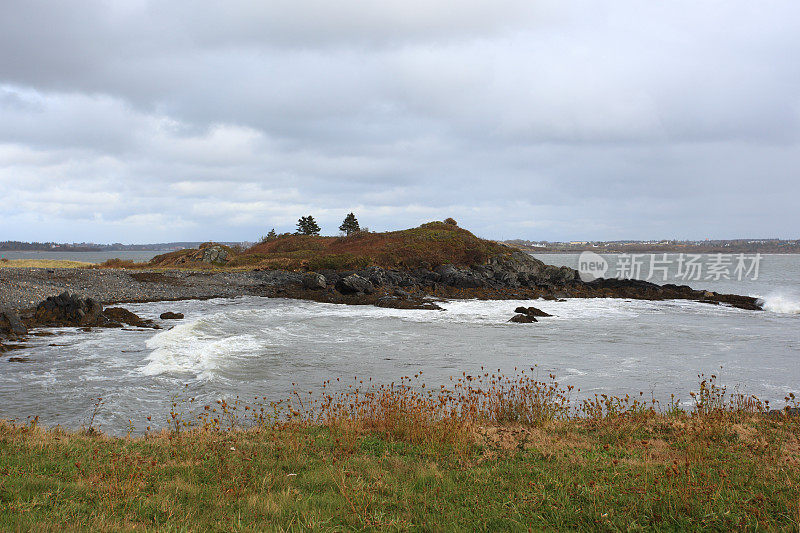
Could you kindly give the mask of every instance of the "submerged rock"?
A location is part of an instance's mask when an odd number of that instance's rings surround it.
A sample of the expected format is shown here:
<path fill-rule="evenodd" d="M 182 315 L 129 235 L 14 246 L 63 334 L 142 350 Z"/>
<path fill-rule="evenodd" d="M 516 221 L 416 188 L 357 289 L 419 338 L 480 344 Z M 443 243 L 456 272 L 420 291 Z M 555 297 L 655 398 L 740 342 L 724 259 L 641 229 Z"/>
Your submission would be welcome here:
<path fill-rule="evenodd" d="M 406 309 L 431 310 L 444 310 L 440 306 L 433 302 L 420 299 L 405 299 L 394 296 L 383 296 L 376 301 L 374 305 L 383 308 Z"/>
<path fill-rule="evenodd" d="M 159 318 L 163 320 L 177 320 L 185 318 L 183 313 L 167 312 L 165 312 L 161 314 Z"/>
<path fill-rule="evenodd" d="M 119 325 L 118 323 L 126 324 L 135 327 L 155 329 L 162 329 L 158 325 L 148 319 L 143 319 L 137 315 L 126 309 L 118 307 L 106 308 L 103 313 L 110 322 L 106 325 L 109 327 L 114 327 Z"/>
<path fill-rule="evenodd" d="M 17 343 L 8 344 L 4 344 L 0 342 L 0 353 L 3 353 L 18 349 L 21 349 L 27 347 L 23 344 Z"/>
<path fill-rule="evenodd" d="M 551 317 L 554 316 L 535 307 L 524 307 L 520 306 L 515 309 L 515 313 L 536 317 Z"/>
<path fill-rule="evenodd" d="M 517 314 L 509 320 L 509 322 L 520 323 L 530 323 L 537 322 L 537 319 L 533 316 L 525 314 Z"/>

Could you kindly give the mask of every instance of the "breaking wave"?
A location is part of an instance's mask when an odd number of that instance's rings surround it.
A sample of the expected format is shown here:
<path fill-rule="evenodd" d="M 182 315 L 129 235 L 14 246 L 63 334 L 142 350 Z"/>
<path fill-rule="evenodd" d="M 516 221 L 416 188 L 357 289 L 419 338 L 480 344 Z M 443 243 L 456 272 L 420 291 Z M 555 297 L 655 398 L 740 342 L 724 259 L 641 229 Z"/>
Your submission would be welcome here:
<path fill-rule="evenodd" d="M 764 310 L 784 314 L 800 314 L 800 296 L 796 295 L 789 295 L 781 293 L 775 293 L 762 298 L 761 298 Z"/>
<path fill-rule="evenodd" d="M 230 320 L 242 311 L 221 313 L 176 326 L 169 330 L 161 332 L 146 341 L 146 347 L 153 350 L 147 358 L 147 365 L 141 370 L 144 375 L 156 375 L 164 373 L 193 373 L 202 378 L 224 367 L 226 362 L 231 358 L 252 356 L 263 350 L 264 340 L 253 334 L 242 331 L 230 331 L 237 320 Z"/>

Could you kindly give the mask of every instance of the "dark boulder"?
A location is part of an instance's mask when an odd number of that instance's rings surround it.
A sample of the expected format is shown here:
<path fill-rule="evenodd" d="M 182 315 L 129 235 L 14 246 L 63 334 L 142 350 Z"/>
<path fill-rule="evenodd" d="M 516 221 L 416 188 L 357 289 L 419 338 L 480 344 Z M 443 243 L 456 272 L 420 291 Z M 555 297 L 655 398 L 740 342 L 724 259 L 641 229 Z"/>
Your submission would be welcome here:
<path fill-rule="evenodd" d="M 0 310 L 0 333 L 22 336 L 27 334 L 27 328 L 21 320 L 18 314 L 9 310 Z"/>
<path fill-rule="evenodd" d="M 524 252 L 516 250 L 507 255 L 498 256 L 490 259 L 483 269 L 491 269 L 491 276 L 496 282 L 510 286 L 523 285 L 533 287 L 548 287 L 559 286 L 573 281 L 579 277 L 577 271 L 568 267 L 559 267 L 548 265 Z"/>
<path fill-rule="evenodd" d="M 307 290 L 321 290 L 327 288 L 327 281 L 325 277 L 321 274 L 314 272 L 309 272 L 303 275 L 302 282 L 303 288 Z"/>
<path fill-rule="evenodd" d="M 35 312 L 35 320 L 43 325 L 66 326 L 86 326 L 99 325 L 104 321 L 102 304 L 91 298 L 82 299 L 78 296 L 65 292 L 57 296 L 52 296 L 37 305 Z"/>
<path fill-rule="evenodd" d="M 411 275 L 416 282 L 416 283 L 426 285 L 432 285 L 432 284 L 440 281 L 440 276 L 439 274 L 428 269 L 422 268 L 418 268 L 411 271 Z M 408 285 L 400 283 L 403 286 L 408 286 Z"/>
<path fill-rule="evenodd" d="M 538 321 L 534 316 L 532 316 L 525 314 L 517 314 L 509 320 L 509 322 L 520 323 L 533 323 Z"/>
<path fill-rule="evenodd" d="M 135 327 L 155 329 L 162 329 L 158 325 L 148 319 L 143 319 L 137 315 L 126 309 L 118 307 L 104 309 L 103 315 L 110 321 L 106 325 L 110 327 L 114 327 L 119 325 L 119 323 L 126 324 Z"/>
<path fill-rule="evenodd" d="M 182 319 L 184 318 L 184 314 L 180 313 L 170 312 L 165 312 L 160 315 L 160 319 L 165 320 L 177 320 Z"/>
<path fill-rule="evenodd" d="M 361 293 L 366 294 L 371 294 L 374 290 L 372 283 L 368 280 L 356 274 L 352 274 L 338 280 L 335 285 L 335 288 L 341 293 L 346 295 L 351 294 L 357 294 Z"/>
<path fill-rule="evenodd" d="M 380 267 L 374 266 L 368 268 L 363 271 L 363 277 L 371 282 L 374 287 L 380 287 L 391 283 L 394 276 L 390 276 L 390 272 Z"/>
<path fill-rule="evenodd" d="M 530 307 L 518 307 L 515 309 L 515 313 L 536 317 L 550 317 L 554 316 L 535 307 Z"/>

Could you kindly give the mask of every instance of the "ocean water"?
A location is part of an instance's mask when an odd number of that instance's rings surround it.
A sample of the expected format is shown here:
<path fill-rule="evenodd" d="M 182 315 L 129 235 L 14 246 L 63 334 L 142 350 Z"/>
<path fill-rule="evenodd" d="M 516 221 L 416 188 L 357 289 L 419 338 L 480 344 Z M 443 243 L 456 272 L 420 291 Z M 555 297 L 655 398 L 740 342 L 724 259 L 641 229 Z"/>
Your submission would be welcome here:
<path fill-rule="evenodd" d="M 758 260 L 753 253 L 742 255 L 744 270 L 737 274 L 736 269 L 740 256 L 736 254 L 723 254 L 719 260 L 717 254 L 700 254 L 695 269 L 686 266 L 690 254 L 638 254 L 634 262 L 630 254 L 602 254 L 602 258 L 608 263 L 607 277 L 623 277 L 641 279 L 660 284 L 670 283 L 688 285 L 694 288 L 726 293 L 754 296 L 764 299 L 767 310 L 795 314 L 800 313 L 800 254 L 761 254 Z M 532 254 L 547 264 L 578 269 L 580 254 Z M 640 265 L 638 271 L 639 275 L 635 275 L 630 265 L 635 262 Z M 722 265 L 714 271 L 713 263 Z M 750 270 L 755 261 L 758 267 Z M 685 263 L 680 264 L 681 255 Z"/>
<path fill-rule="evenodd" d="M 107 260 L 116 258 L 124 260 L 132 260 L 136 262 L 146 262 L 156 256 L 168 252 L 166 251 L 144 251 L 133 250 L 129 251 L 107 251 L 93 252 L 39 251 L 0 251 L 0 258 L 6 258 L 10 260 L 20 259 L 35 260 L 60 260 L 75 261 L 93 263 L 101 263 Z"/>
<path fill-rule="evenodd" d="M 688 405 L 690 391 L 697 389 L 698 373 L 714 374 L 732 391 L 755 394 L 779 408 L 788 392 L 800 393 L 800 256 L 765 256 L 758 279 L 740 283 L 730 280 L 704 281 L 696 285 L 713 290 L 750 294 L 765 298 L 767 311 L 758 312 L 684 301 L 653 302 L 617 299 L 569 299 L 565 301 L 490 301 L 456 300 L 443 303 L 444 311 L 397 310 L 256 297 L 125 305 L 139 315 L 152 318 L 167 310 L 185 313 L 184 321 L 164 322 L 165 330 L 58 330 L 57 336 L 33 337 L 26 349 L 4 354 L 0 363 L 0 417 L 21 420 L 37 415 L 43 423 L 75 428 L 86 422 L 98 397 L 104 398 L 94 423 L 111 432 L 123 432 L 130 423 L 138 430 L 166 425 L 171 399 L 195 397 L 199 405 L 224 398 L 287 398 L 296 383 L 299 390 L 317 390 L 324 379 L 386 383 L 420 372 L 427 386 L 436 386 L 463 372 L 474 374 L 484 369 L 512 373 L 517 369 L 533 367 L 542 379 L 554 372 L 561 384 L 576 386 L 578 395 L 639 393 L 667 402 L 672 393 Z M 556 316 L 532 324 L 507 323 L 517 305 L 534 305 Z M 569 264 L 578 257 L 542 255 L 548 263 Z M 11 356 L 27 358 L 28 362 L 7 362 Z"/>

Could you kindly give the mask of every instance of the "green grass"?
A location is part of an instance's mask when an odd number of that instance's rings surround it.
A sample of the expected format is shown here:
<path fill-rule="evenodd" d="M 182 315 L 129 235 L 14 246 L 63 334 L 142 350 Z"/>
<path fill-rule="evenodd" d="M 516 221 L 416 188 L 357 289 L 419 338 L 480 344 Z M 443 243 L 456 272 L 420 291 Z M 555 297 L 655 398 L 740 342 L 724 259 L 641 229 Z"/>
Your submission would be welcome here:
<path fill-rule="evenodd" d="M 0 530 L 160 530 L 164 531 L 411 530 L 435 531 L 616 530 L 740 530 L 797 531 L 800 527 L 800 416 L 764 416 L 765 405 L 756 398 L 728 393 L 713 377 L 701 379 L 692 411 L 683 411 L 674 400 L 662 411 L 655 400 L 601 395 L 578 403 L 551 375 L 548 382 L 537 380 L 534 367 L 508 376 L 498 373 L 464 374 L 436 391 L 423 386 L 419 372 L 389 385 L 323 383 L 322 393 L 297 392 L 283 402 L 219 400 L 213 405 L 194 405 L 195 399 L 173 396 L 167 430 L 138 437 L 113 438 L 91 431 L 66 432 L 0 422 Z M 786 405 L 797 407 L 796 397 L 789 394 Z"/>
<path fill-rule="evenodd" d="M 754 529 L 797 532 L 800 476 L 796 420 L 751 416 L 739 422 L 658 415 L 638 419 L 609 419 L 603 422 L 554 422 L 538 429 L 511 425 L 478 428 L 468 444 L 412 443 L 387 437 L 386 433 L 308 425 L 292 425 L 252 431 L 194 431 L 135 438 L 113 438 L 5 425 L 0 430 L 0 527 L 4 530 L 231 530 L 235 531 L 376 529 L 383 530 L 636 530 Z"/>

